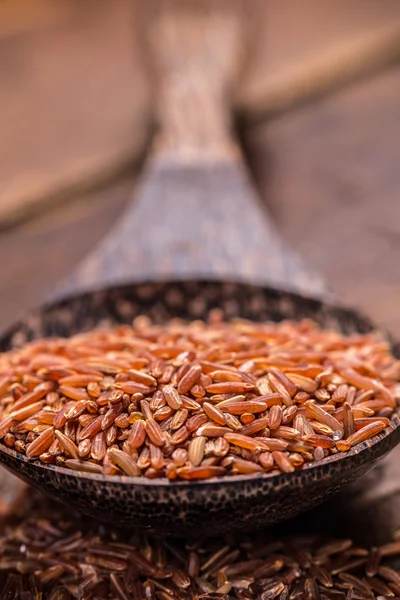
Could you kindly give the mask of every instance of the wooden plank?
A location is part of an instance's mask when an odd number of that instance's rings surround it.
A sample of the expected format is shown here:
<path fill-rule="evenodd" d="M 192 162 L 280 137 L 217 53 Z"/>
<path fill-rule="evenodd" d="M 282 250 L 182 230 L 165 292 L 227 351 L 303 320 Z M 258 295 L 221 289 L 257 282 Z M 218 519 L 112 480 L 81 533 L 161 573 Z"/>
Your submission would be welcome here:
<path fill-rule="evenodd" d="M 39 4 L 36 11 L 31 11 L 33 22 L 31 29 L 27 31 L 27 17 L 23 10 L 26 0 L 15 0 L 13 25 L 0 39 L 0 132 L 0 223 L 17 220 L 38 204 L 53 202 L 54 197 L 61 203 L 66 194 L 70 195 L 96 185 L 130 169 L 143 149 L 149 132 L 149 90 L 145 81 L 143 61 L 134 32 L 135 24 L 132 3 L 118 0 L 110 4 L 101 0 L 60 0 L 53 10 L 53 19 L 44 26 L 39 19 L 40 11 L 46 11 L 46 3 Z M 12 11 L 0 2 L 0 22 Z"/>
<path fill-rule="evenodd" d="M 0 132 L 0 226 L 20 219 L 54 202 L 61 202 L 65 196 L 80 192 L 130 169 L 148 140 L 152 96 L 145 66 L 146 58 L 135 33 L 140 24 L 134 16 L 132 0 L 114 0 L 111 4 L 103 0 L 60 0 L 56 3 L 47 1 L 7 0 L 0 3 Z M 323 90 L 328 90 L 372 68 L 380 68 L 399 55 L 400 6 L 396 0 L 355 0 L 350 4 L 344 0 L 305 0 L 301 3 L 290 1 L 275 3 L 253 0 L 254 22 L 260 28 L 250 37 L 257 42 L 237 98 L 238 107 L 247 114 L 273 113 L 283 108 L 287 109 Z"/>
<path fill-rule="evenodd" d="M 400 204 L 398 197 L 400 182 L 398 159 L 400 152 L 400 67 L 388 72 L 278 120 L 256 128 L 248 134 L 248 147 L 252 166 L 263 196 L 276 219 L 283 235 L 293 243 L 302 256 L 324 275 L 331 287 L 347 302 L 359 307 L 400 337 L 400 283 L 398 267 L 400 256 Z"/>
<path fill-rule="evenodd" d="M 40 304 L 53 290 L 56 285 L 69 275 L 71 271 L 104 235 L 113 223 L 133 192 L 134 183 L 132 179 L 128 179 L 96 193 L 95 197 L 88 195 L 83 199 L 81 195 L 71 204 L 67 204 L 37 219 L 9 232 L 0 235 L 0 255 L 7 258 L 7 268 L 0 269 L 0 329 L 4 329 L 15 319 L 28 309 Z"/>
<path fill-rule="evenodd" d="M 248 112 L 247 118 L 253 120 L 282 113 L 309 100 L 337 89 L 348 82 L 371 73 L 398 59 L 400 55 L 400 6 L 396 1 L 380 2 L 373 0 L 347 2 L 347 0 L 314 0 L 267 2 L 256 0 L 252 59 L 239 91 L 239 102 L 242 109 Z"/>

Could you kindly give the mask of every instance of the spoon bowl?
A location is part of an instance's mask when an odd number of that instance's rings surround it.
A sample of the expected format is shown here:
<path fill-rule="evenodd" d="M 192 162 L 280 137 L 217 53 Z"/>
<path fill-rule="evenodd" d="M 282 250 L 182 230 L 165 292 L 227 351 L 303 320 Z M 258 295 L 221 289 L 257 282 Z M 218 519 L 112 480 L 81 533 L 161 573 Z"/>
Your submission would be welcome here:
<path fill-rule="evenodd" d="M 238 144 L 233 135 L 228 102 L 241 48 L 241 20 L 234 0 L 191 2 L 175 0 L 153 14 L 150 25 L 160 74 L 159 115 L 162 126 L 154 144 L 139 193 L 109 234 L 76 271 L 61 291 L 65 299 L 56 301 L 27 316 L 0 339 L 0 350 L 7 351 L 34 339 L 56 336 L 66 337 L 107 324 L 131 323 L 133 318 L 144 313 L 156 323 L 167 322 L 170 318 L 205 319 L 212 308 L 221 307 L 227 319 L 241 317 L 256 321 L 311 318 L 326 328 L 335 328 L 345 333 L 366 332 L 376 329 L 364 316 L 321 298 L 330 298 L 325 286 L 283 242 L 258 199 L 247 173 Z M 293 473 L 273 475 L 247 475 L 186 482 L 89 474 L 42 464 L 0 444 L 0 462 L 18 476 L 43 491 L 105 521 L 158 534 L 181 535 L 200 532 L 213 535 L 238 529 L 248 529 L 284 520 L 319 503 L 369 470 L 400 441 L 399 413 L 395 412 L 388 427 L 380 434 L 352 448 L 348 453 L 331 456 Z"/>
<path fill-rule="evenodd" d="M 115 525 L 148 531 L 154 534 L 178 535 L 207 531 L 218 534 L 272 524 L 289 518 L 320 503 L 374 467 L 400 440 L 400 417 L 398 409 L 392 417 L 390 425 L 378 435 L 352 448 L 349 452 L 328 457 L 299 471 L 274 475 L 241 475 L 201 481 L 184 481 L 170 482 L 164 479 L 151 480 L 141 477 L 112 476 L 82 473 L 32 460 L 0 443 L 0 462 L 14 473 L 37 488 L 78 508 L 83 512 Z M 240 317 L 256 321 L 311 318 L 322 326 L 334 328 L 346 333 L 366 333 L 374 328 L 368 319 L 349 309 L 291 293 L 256 285 L 210 281 L 177 281 L 165 283 L 151 283 L 114 287 L 104 291 L 88 293 L 58 302 L 32 314 L 12 328 L 0 341 L 0 349 L 4 351 L 36 338 L 52 336 L 67 336 L 99 326 L 130 323 L 135 316 L 145 313 L 157 323 L 176 317 L 191 320 L 206 317 L 209 310 L 215 307 L 223 308 L 227 318 Z"/>

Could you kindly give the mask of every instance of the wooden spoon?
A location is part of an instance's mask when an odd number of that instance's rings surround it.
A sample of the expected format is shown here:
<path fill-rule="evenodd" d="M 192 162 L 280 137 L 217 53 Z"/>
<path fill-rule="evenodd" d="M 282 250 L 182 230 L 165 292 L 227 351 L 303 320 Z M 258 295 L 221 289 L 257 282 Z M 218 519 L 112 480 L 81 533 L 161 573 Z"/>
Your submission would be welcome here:
<path fill-rule="evenodd" d="M 259 204 L 242 159 L 239 147 L 232 134 L 228 100 L 240 48 L 240 20 L 231 2 L 221 5 L 201 0 L 190 15 L 186 10 L 186 2 L 176 2 L 166 13 L 159 4 L 152 22 L 153 44 L 161 73 L 159 97 L 161 128 L 143 178 L 141 192 L 128 208 L 117 225 L 64 287 L 64 292 L 81 293 L 45 306 L 15 325 L 0 341 L 1 350 L 7 350 L 34 338 L 52 335 L 67 336 L 103 323 L 128 323 L 139 314 L 146 314 L 159 323 L 177 316 L 187 319 L 205 318 L 210 308 L 221 307 L 228 318 L 239 316 L 256 320 L 311 317 L 324 326 L 335 327 L 346 332 L 366 332 L 374 327 L 362 315 L 319 299 L 325 289 L 320 279 L 309 272 L 280 239 L 276 230 Z M 389 427 L 379 435 L 353 448 L 347 453 L 334 455 L 294 473 L 261 476 L 245 475 L 195 482 L 111 476 L 82 473 L 30 460 L 0 443 L 0 461 L 17 475 L 46 492 L 106 521 L 151 531 L 158 534 L 180 535 L 201 530 L 214 534 L 272 523 L 286 519 L 320 502 L 367 471 L 400 441 L 399 417 L 396 411 Z M 288 290 L 312 293 L 312 298 Z"/>

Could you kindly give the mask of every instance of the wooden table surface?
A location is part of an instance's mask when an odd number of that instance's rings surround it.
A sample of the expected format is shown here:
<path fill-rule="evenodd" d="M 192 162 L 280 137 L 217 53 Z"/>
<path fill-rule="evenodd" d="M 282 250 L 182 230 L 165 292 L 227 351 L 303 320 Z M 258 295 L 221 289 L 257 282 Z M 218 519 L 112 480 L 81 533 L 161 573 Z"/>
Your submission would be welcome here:
<path fill-rule="evenodd" d="M 152 93 L 145 53 L 139 41 L 138 31 L 144 28 L 134 10 L 136 0 L 57 0 L 1 0 L 0 5 L 0 227 L 37 210 L 40 205 L 61 202 L 65 193 L 72 194 L 78 189 L 91 187 L 124 171 L 139 159 L 148 139 L 154 97 Z M 400 57 L 400 4 L 395 0 L 315 0 L 269 2 L 262 0 L 246 0 L 246 6 L 253 9 L 251 57 L 237 92 L 235 104 L 250 120 L 285 111 L 354 79 L 380 69 Z"/>

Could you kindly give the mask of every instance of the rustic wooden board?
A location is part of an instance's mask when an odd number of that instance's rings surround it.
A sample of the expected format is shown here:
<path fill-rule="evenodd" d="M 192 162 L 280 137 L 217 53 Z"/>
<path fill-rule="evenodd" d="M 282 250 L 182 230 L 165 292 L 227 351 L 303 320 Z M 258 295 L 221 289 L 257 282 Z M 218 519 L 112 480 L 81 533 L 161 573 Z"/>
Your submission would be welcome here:
<path fill-rule="evenodd" d="M 363 75 L 367 75 L 400 58 L 400 7 L 396 1 L 382 2 L 372 0 L 349 2 L 345 0 L 314 0 L 270 2 L 256 0 L 254 25 L 255 29 L 253 56 L 239 92 L 240 106 L 248 112 L 249 119 L 270 117 L 286 111 L 311 99 L 339 88 L 345 83 Z"/>
<path fill-rule="evenodd" d="M 317 270 L 323 273 L 335 291 L 346 301 L 359 307 L 400 337 L 400 281 L 398 265 L 400 258 L 400 204 L 399 200 L 400 178 L 398 159 L 400 152 L 400 67 L 395 67 L 390 71 L 269 124 L 254 129 L 248 136 L 250 161 L 264 198 L 279 224 L 282 233 Z"/>
<path fill-rule="evenodd" d="M 59 0 L 56 4 L 47 0 L 4 0 L 0 4 L 0 132 L 0 226 L 21 218 L 52 202 L 61 202 L 66 195 L 74 194 L 132 168 L 148 138 L 151 107 L 151 95 L 143 63 L 144 57 L 134 32 L 137 25 L 132 8 L 132 0 L 115 0 L 111 4 L 102 0 Z M 253 0 L 252 4 L 259 29 L 252 37 L 256 43 L 247 74 L 239 91 L 238 107 L 257 118 L 262 114 L 274 114 L 339 85 L 355 76 L 383 66 L 400 54 L 400 7 L 397 0 L 355 0 L 350 4 L 344 0 L 305 0 L 301 3 L 290 1 L 275 3 Z"/>
<path fill-rule="evenodd" d="M 132 1 L 117 0 L 111 3 L 94 0 L 61 0 L 49 8 L 44 0 L 35 5 L 35 11 L 28 0 L 7 0 L 0 4 L 0 87 L 0 223 L 9 222 L 24 216 L 36 205 L 52 203 L 54 195 L 62 203 L 65 194 L 70 195 L 131 169 L 145 145 L 149 130 L 149 93 L 144 74 L 143 60 L 134 31 L 135 27 Z"/>

